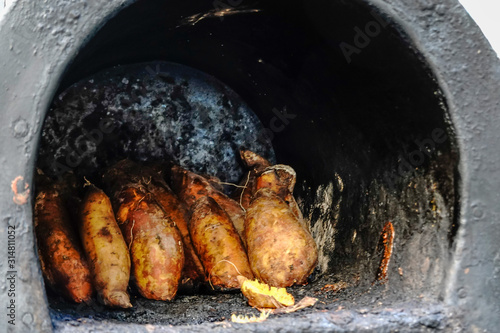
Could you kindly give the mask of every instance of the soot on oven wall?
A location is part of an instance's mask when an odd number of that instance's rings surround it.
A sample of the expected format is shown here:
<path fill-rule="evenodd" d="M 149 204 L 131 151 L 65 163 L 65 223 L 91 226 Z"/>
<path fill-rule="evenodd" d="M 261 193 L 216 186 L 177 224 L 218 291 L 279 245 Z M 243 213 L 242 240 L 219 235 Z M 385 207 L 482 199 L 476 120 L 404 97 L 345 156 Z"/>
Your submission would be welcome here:
<path fill-rule="evenodd" d="M 307 313 L 340 307 L 374 307 L 411 300 L 439 301 L 450 261 L 450 247 L 457 229 L 458 187 L 457 152 L 453 131 L 449 123 L 446 103 L 430 70 L 405 36 L 389 18 L 381 17 L 387 23 L 361 47 L 356 44 L 356 34 L 375 19 L 373 10 L 357 2 L 323 1 L 263 4 L 244 1 L 223 15 L 209 3 L 140 1 L 121 11 L 96 33 L 69 66 L 46 119 L 39 150 L 38 167 L 54 178 L 70 169 L 80 177 L 96 178 L 99 170 L 126 156 L 139 161 L 158 161 L 166 156 L 197 171 L 216 175 L 226 182 L 238 182 L 243 173 L 236 154 L 240 146 L 255 150 L 274 162 L 292 165 L 298 174 L 295 195 L 319 249 L 319 261 L 308 285 L 289 289 L 297 299 L 310 295 L 319 299 L 315 306 L 302 311 Z M 228 319 L 232 313 L 252 312 L 240 294 L 213 293 L 207 290 L 197 295 L 179 295 L 173 302 L 152 302 L 137 296 L 132 310 L 112 311 L 99 305 L 77 306 L 64 301 L 49 291 L 49 302 L 55 322 L 83 317 L 89 320 L 116 320 L 139 323 L 191 324 Z M 384 252 L 380 244 L 381 234 L 388 220 L 393 224 L 394 237 L 386 284 L 374 284 Z M 343 42 L 356 48 L 347 60 Z"/>

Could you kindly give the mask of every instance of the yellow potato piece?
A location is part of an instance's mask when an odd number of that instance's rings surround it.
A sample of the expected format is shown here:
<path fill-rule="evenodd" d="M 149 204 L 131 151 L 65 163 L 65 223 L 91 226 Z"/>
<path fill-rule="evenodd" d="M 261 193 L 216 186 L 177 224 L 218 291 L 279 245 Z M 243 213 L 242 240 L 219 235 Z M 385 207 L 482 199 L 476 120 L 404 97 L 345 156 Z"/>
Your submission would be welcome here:
<path fill-rule="evenodd" d="M 276 308 L 293 306 L 295 302 L 294 297 L 286 291 L 286 288 L 279 288 L 273 287 L 255 280 L 248 279 L 242 276 L 237 276 L 241 286 L 241 290 L 243 294 L 248 300 L 250 306 L 258 308 Z"/>

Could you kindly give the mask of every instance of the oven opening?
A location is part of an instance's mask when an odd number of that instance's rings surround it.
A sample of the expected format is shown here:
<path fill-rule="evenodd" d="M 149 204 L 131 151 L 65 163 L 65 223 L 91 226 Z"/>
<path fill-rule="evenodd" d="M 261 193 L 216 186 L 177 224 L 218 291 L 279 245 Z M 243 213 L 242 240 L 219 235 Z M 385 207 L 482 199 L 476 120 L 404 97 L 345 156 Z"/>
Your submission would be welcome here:
<path fill-rule="evenodd" d="M 446 102 L 432 71 L 407 37 L 392 19 L 361 2 L 327 1 L 257 3 L 248 1 L 205 3 L 151 1 L 139 1 L 120 11 L 95 33 L 68 67 L 46 117 L 39 148 L 37 167 L 54 180 L 69 171 L 100 186 L 102 171 L 125 157 L 140 163 L 172 161 L 190 170 L 219 177 L 227 194 L 246 174 L 239 158 L 239 148 L 250 149 L 274 162 L 294 167 L 297 177 L 294 195 L 318 248 L 318 262 L 306 285 L 287 288 L 297 301 L 307 296 L 319 299 L 313 306 L 274 318 L 302 318 L 323 311 L 352 310 L 377 317 L 394 317 L 393 308 L 430 308 L 418 316 L 435 316 L 434 306 L 441 301 L 453 242 L 458 226 L 458 150 L 448 116 Z M 96 302 L 77 305 L 46 289 L 53 323 L 121 322 L 143 324 L 185 325 L 229 321 L 232 314 L 259 314 L 239 292 L 218 292 L 206 287 L 180 293 L 170 302 L 147 300 L 130 287 L 132 309 L 114 310 Z M 439 321 L 425 324 L 439 326 Z"/>

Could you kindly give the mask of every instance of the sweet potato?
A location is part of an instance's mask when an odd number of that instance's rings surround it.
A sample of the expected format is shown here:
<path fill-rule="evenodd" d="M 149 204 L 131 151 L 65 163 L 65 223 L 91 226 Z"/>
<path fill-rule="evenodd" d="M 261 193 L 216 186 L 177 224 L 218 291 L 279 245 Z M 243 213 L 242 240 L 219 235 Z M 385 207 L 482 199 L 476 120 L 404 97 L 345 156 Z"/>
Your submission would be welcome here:
<path fill-rule="evenodd" d="M 204 196 L 208 196 L 215 200 L 220 207 L 228 214 L 238 234 L 244 243 L 244 228 L 245 212 L 239 204 L 220 191 L 213 187 L 207 179 L 190 171 L 184 169 L 178 166 L 174 166 L 172 169 L 172 184 L 173 188 L 177 193 L 180 199 L 185 202 L 189 209 L 192 209 L 197 200 Z"/>
<path fill-rule="evenodd" d="M 121 191 L 124 187 L 129 186 L 135 187 L 144 194 L 148 194 L 150 199 L 156 202 L 162 210 L 166 219 L 171 220 L 176 226 L 181 234 L 184 250 L 185 262 L 183 268 L 180 286 L 185 292 L 189 292 L 199 284 L 205 280 L 203 267 L 195 251 L 190 238 L 188 227 L 189 214 L 186 207 L 177 197 L 165 182 L 162 175 L 164 165 L 156 163 L 151 166 L 142 166 L 129 160 L 122 160 L 109 169 L 104 176 L 104 180 L 110 189 L 111 193 L 116 193 Z M 122 203 L 118 202 L 114 204 L 117 210 Z M 116 199 L 123 200 L 121 196 L 115 196 Z M 126 214 L 122 219 L 127 219 Z"/>
<path fill-rule="evenodd" d="M 240 149 L 240 157 L 243 163 L 247 169 L 253 169 L 257 171 L 258 172 L 262 171 L 265 168 L 271 166 L 271 164 L 268 160 L 257 154 L 249 150 L 242 149 L 241 151 Z"/>
<path fill-rule="evenodd" d="M 293 168 L 287 165 L 278 164 L 265 168 L 257 177 L 254 186 L 254 193 L 255 193 L 262 188 L 268 188 L 271 190 L 289 205 L 293 213 L 297 216 L 300 221 L 303 221 L 303 216 L 293 195 L 293 192 L 296 181 L 296 174 Z"/>
<path fill-rule="evenodd" d="M 203 263 L 210 282 L 212 286 L 216 286 L 222 289 L 230 289 L 239 288 L 239 283 L 236 276 L 241 275 L 251 279 L 253 275 L 249 265 L 248 258 L 240 239 L 227 213 L 219 206 L 215 200 L 208 196 L 204 196 L 197 200 L 193 207 L 189 226 L 191 238 L 199 256 Z"/>
<path fill-rule="evenodd" d="M 287 203 L 279 197 L 271 190 L 267 188 L 263 188 L 256 193 L 247 213 L 245 223 L 245 236 L 247 240 L 247 252 L 252 270 L 257 278 L 272 286 L 279 287 L 286 287 L 296 284 L 305 284 L 307 278 L 312 272 L 317 262 L 317 247 L 310 233 L 301 224 L 298 218 L 291 210 Z"/>
<path fill-rule="evenodd" d="M 170 220 L 175 223 L 181 235 L 184 247 L 185 262 L 182 274 L 181 285 L 186 291 L 195 287 L 197 283 L 205 281 L 203 265 L 197 255 L 192 243 L 188 227 L 189 215 L 185 206 L 169 188 L 166 184 L 158 185 L 152 181 L 147 186 L 147 188 L 161 207 L 166 217 Z"/>
<path fill-rule="evenodd" d="M 163 211 L 151 194 L 143 192 L 136 188 L 130 186 L 115 194 L 121 203 L 117 211 L 117 219 L 130 249 L 132 260 L 134 281 L 140 294 L 149 299 L 160 300 L 170 300 L 174 298 L 178 290 L 184 263 L 184 254 L 181 235 L 173 222 L 166 217 Z"/>
<path fill-rule="evenodd" d="M 249 150 L 240 150 L 240 157 L 245 167 L 250 170 L 245 174 L 239 185 L 245 188 L 239 188 L 234 192 L 232 196 L 234 200 L 238 201 L 242 207 L 246 210 L 250 204 L 253 196 L 254 192 L 255 181 L 258 175 L 267 167 L 271 165 L 269 161 L 255 153 Z"/>
<path fill-rule="evenodd" d="M 103 191 L 92 185 L 90 185 L 83 200 L 81 215 L 80 234 L 89 263 L 91 270 L 94 283 L 101 301 L 107 306 L 127 308 L 132 307 L 127 291 L 130 275 L 130 259 L 128 250 L 121 232 L 116 221 L 109 198 Z"/>
<path fill-rule="evenodd" d="M 34 213 L 35 231 L 37 240 L 39 256 L 43 275 L 48 286 L 55 291 L 60 293 L 68 299 L 78 303 L 90 301 L 93 291 L 90 271 L 80 246 L 78 238 L 72 225 L 67 211 L 59 192 L 55 187 L 50 185 L 41 189 L 37 195 L 35 205 Z"/>

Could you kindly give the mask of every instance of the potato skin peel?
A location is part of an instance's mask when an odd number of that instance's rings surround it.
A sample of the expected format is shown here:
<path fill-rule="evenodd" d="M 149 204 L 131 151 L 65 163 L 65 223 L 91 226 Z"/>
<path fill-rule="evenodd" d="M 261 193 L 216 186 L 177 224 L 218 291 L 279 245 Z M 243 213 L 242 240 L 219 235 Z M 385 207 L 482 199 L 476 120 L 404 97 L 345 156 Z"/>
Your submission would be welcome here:
<path fill-rule="evenodd" d="M 272 286 L 279 287 L 286 287 L 306 283 L 307 277 L 311 274 L 317 263 L 317 247 L 310 233 L 303 226 L 285 201 L 280 198 L 270 189 L 264 188 L 257 192 L 247 212 L 245 223 L 245 236 L 247 240 L 247 250 L 250 263 L 253 272 L 258 279 Z"/>
<path fill-rule="evenodd" d="M 46 282 L 51 288 L 73 302 L 80 303 L 90 301 L 93 291 L 90 271 L 75 231 L 71 225 L 69 216 L 59 192 L 55 186 L 47 186 L 40 190 L 35 201 L 34 218 L 38 249 L 42 272 Z"/>
<path fill-rule="evenodd" d="M 197 200 L 192 210 L 192 214 L 189 225 L 191 238 L 199 256 L 203 263 L 211 285 L 223 289 L 237 289 L 240 285 L 236 276 L 241 275 L 251 279 L 253 275 L 249 265 L 248 258 L 240 239 L 227 213 L 219 206 L 215 200 L 207 196 L 205 196 Z"/>
<path fill-rule="evenodd" d="M 130 275 L 130 259 L 129 252 L 115 218 L 109 198 L 103 191 L 92 185 L 88 189 L 82 204 L 80 230 L 80 234 L 88 259 L 91 270 L 94 283 L 101 300 L 106 306 L 128 308 L 132 307 L 127 291 Z"/>

